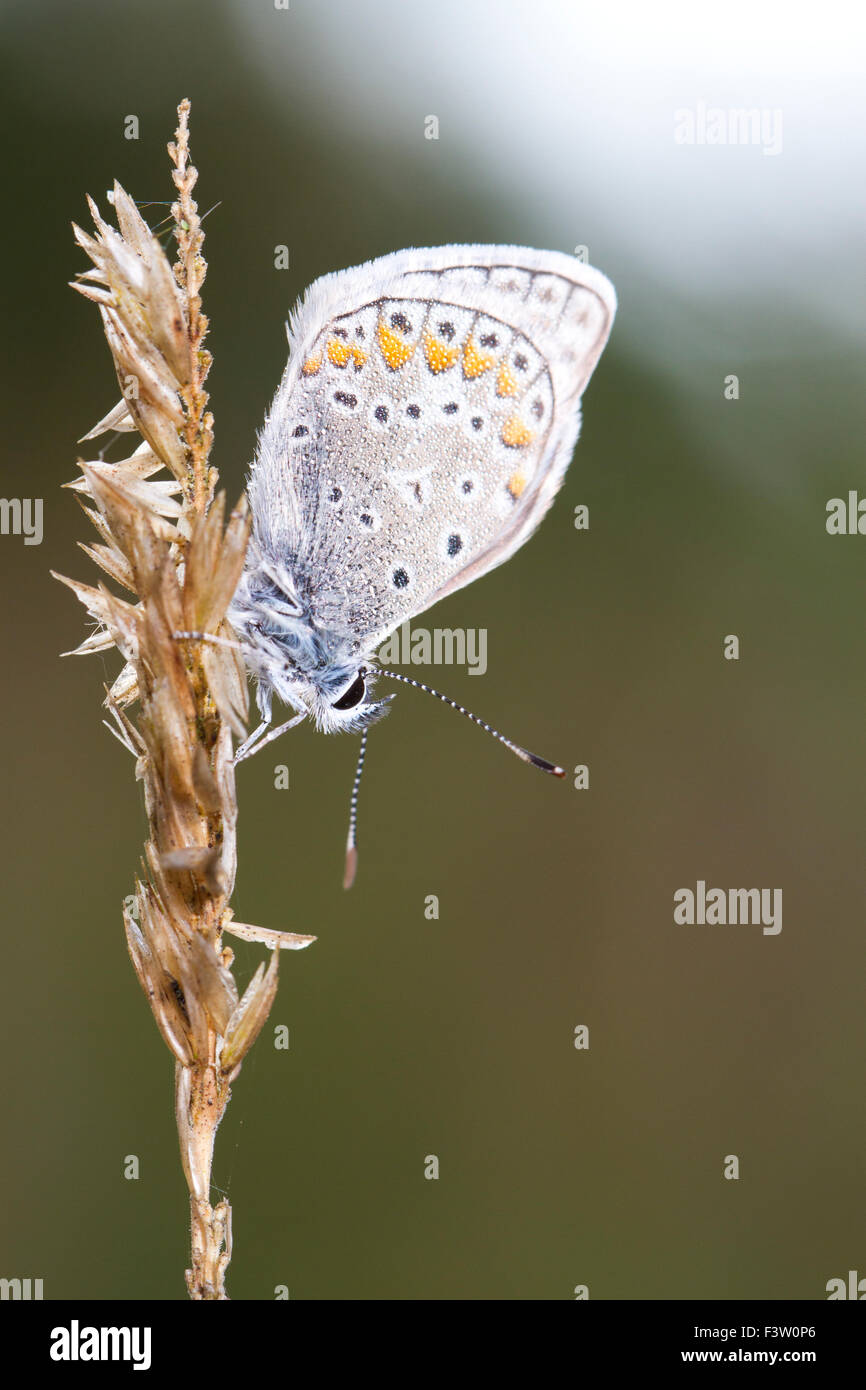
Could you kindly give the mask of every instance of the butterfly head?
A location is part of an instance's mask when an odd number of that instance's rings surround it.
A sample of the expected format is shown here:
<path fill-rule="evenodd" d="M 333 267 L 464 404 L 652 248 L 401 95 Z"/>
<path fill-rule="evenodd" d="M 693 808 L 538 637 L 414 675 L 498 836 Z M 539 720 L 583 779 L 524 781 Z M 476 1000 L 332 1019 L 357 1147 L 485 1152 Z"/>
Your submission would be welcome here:
<path fill-rule="evenodd" d="M 319 729 L 324 732 L 356 732 L 367 728 L 387 713 L 392 696 L 377 700 L 372 694 L 377 672 L 369 662 L 327 667 L 309 680 L 304 695 L 309 711 Z"/>
<path fill-rule="evenodd" d="M 377 672 L 369 662 L 340 661 L 306 669 L 296 664 L 292 647 L 287 647 L 273 634 L 248 629 L 242 636 L 246 664 L 256 674 L 260 688 L 259 705 L 269 707 L 271 696 L 275 695 L 282 704 L 310 717 L 320 731 L 328 733 L 361 731 L 384 716 L 393 696 L 377 699 L 372 694 Z"/>

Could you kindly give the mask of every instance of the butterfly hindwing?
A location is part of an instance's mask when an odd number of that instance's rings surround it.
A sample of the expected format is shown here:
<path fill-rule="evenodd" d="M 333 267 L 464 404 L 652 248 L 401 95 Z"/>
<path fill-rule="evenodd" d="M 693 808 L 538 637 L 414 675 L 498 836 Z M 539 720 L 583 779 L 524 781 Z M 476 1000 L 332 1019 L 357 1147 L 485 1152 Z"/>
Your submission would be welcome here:
<path fill-rule="evenodd" d="M 265 521 L 268 548 L 283 555 L 299 595 L 321 628 L 347 632 L 369 651 L 402 622 L 506 559 L 534 531 L 561 482 L 579 431 L 579 399 L 609 334 L 616 303 L 612 288 L 601 274 L 562 254 L 509 247 L 447 247 L 403 252 L 320 280 L 312 286 L 291 326 L 292 355 L 263 434 L 250 488 L 254 512 Z"/>

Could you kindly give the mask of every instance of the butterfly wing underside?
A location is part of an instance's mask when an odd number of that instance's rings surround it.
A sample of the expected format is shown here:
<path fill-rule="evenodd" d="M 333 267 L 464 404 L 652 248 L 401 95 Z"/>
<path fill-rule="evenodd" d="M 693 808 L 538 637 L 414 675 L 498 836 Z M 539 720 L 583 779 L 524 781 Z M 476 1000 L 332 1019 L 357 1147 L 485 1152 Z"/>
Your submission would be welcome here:
<path fill-rule="evenodd" d="M 466 246 L 404 252 L 317 280 L 290 324 L 290 361 L 262 435 L 249 486 L 264 549 L 283 559 L 317 627 L 352 635 L 369 652 L 398 625 L 507 559 L 535 530 L 561 483 L 579 432 L 581 395 L 607 339 L 616 307 L 613 288 L 603 275 L 567 255 L 512 247 Z"/>

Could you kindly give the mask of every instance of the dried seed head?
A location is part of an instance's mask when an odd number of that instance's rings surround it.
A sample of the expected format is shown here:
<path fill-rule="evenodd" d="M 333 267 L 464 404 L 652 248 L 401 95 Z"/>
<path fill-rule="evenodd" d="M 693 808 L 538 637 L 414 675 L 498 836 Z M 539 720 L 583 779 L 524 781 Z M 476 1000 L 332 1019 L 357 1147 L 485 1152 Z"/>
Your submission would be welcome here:
<path fill-rule="evenodd" d="M 82 439 L 137 429 L 143 442 L 124 460 L 85 460 L 70 486 L 96 531 L 99 542 L 81 547 L 111 581 L 133 595 L 132 603 L 99 586 L 63 578 L 98 626 L 75 651 L 81 655 L 117 646 L 125 664 L 105 696 L 109 727 L 135 760 L 149 823 L 143 872 L 123 913 L 130 956 L 163 1038 L 176 1059 L 176 1112 L 184 1172 L 191 1192 L 193 1268 L 187 1276 L 192 1297 L 224 1297 L 223 1278 L 230 1251 L 230 1212 L 227 1204 L 209 1205 L 210 1167 L 215 1131 L 229 1097 L 229 1083 L 267 1018 L 277 988 L 279 947 L 301 948 L 315 939 L 232 924 L 228 905 L 236 870 L 236 801 L 231 732 L 243 738 L 248 709 L 246 674 L 226 614 L 243 569 L 251 524 L 245 498 L 225 520 L 225 501 L 208 460 L 213 433 L 204 384 L 210 364 L 200 292 L 206 269 L 202 254 L 203 234 L 192 193 L 197 177 L 188 155 L 188 102 L 183 102 L 172 157 L 177 199 L 172 209 L 179 257 L 173 268 L 126 190 L 116 183 L 110 198 L 119 226 L 111 227 L 89 199 L 96 232 L 74 228 L 75 238 L 92 263 L 73 286 L 98 306 L 123 398 Z M 223 927 L 273 948 L 269 966 L 260 966 L 241 1000 L 231 972 L 232 952 L 220 944 Z M 180 632 L 218 635 L 220 643 L 178 639 Z M 124 712 L 139 702 L 137 718 Z"/>

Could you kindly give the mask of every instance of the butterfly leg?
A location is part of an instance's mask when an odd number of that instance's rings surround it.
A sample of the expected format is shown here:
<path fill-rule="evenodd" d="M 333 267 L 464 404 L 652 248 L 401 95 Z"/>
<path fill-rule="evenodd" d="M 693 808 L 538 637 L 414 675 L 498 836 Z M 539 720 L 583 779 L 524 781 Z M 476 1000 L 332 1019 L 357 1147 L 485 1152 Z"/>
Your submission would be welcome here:
<path fill-rule="evenodd" d="M 307 712 L 301 712 L 288 721 L 267 733 L 270 725 L 270 720 L 263 721 L 236 751 L 233 759 L 234 765 L 258 752 L 265 746 L 307 718 Z"/>
<path fill-rule="evenodd" d="M 270 727 L 272 720 L 272 690 L 263 682 L 259 682 L 256 691 L 256 700 L 261 718 L 261 722 L 252 733 L 241 744 L 236 750 L 233 760 L 235 765 L 251 755 L 259 741 Z"/>
<path fill-rule="evenodd" d="M 233 759 L 235 765 L 250 755 L 258 741 L 270 726 L 270 720 L 268 719 L 259 724 L 259 725 L 236 750 Z"/>

